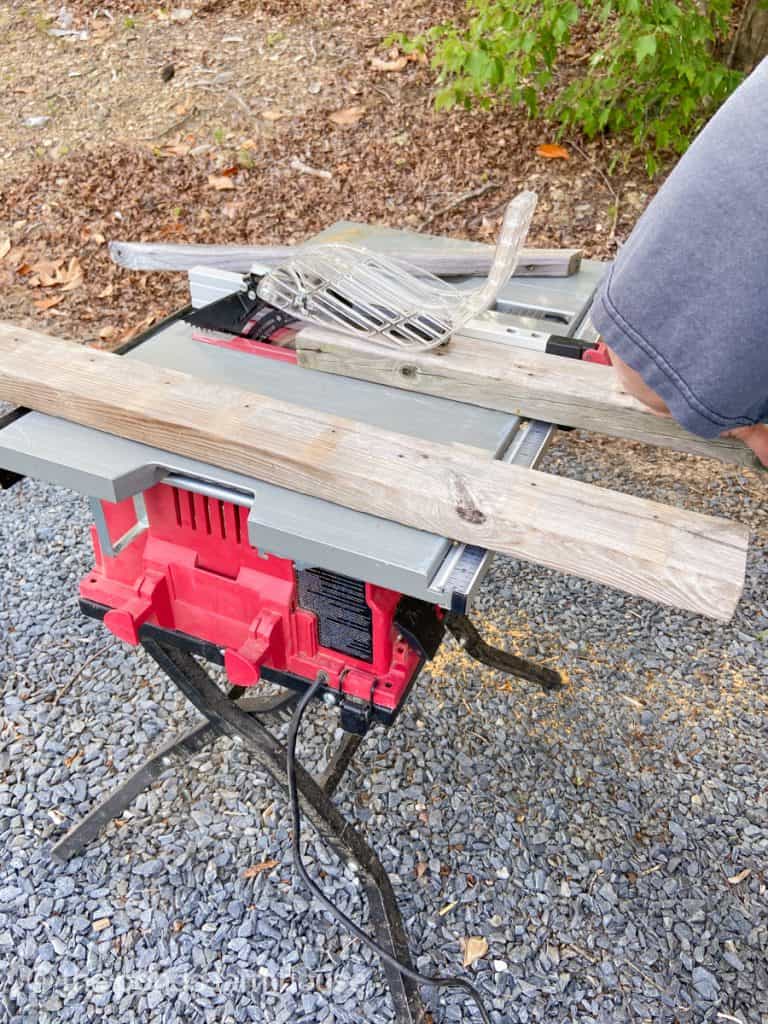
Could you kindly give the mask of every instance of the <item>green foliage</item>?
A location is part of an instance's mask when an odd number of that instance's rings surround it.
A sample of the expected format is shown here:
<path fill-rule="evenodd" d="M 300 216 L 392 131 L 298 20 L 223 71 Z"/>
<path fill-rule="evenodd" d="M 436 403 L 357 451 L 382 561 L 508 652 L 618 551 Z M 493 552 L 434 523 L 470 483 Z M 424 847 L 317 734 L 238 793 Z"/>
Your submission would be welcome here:
<path fill-rule="evenodd" d="M 644 151 L 649 174 L 654 174 L 663 154 L 682 153 L 700 127 L 740 81 L 741 73 L 729 69 L 715 54 L 727 34 L 733 0 L 469 0 L 467 24 L 443 23 L 414 39 L 398 39 L 405 50 L 429 50 L 442 87 L 436 96 L 436 108 L 446 109 L 456 105 L 489 107 L 497 96 L 525 107 L 532 116 L 542 116 L 560 125 L 560 131 L 581 130 L 591 138 L 600 133 L 620 134 L 626 141 L 625 153 Z M 568 56 L 569 46 L 585 37 L 589 40 L 587 62 L 575 64 Z"/>

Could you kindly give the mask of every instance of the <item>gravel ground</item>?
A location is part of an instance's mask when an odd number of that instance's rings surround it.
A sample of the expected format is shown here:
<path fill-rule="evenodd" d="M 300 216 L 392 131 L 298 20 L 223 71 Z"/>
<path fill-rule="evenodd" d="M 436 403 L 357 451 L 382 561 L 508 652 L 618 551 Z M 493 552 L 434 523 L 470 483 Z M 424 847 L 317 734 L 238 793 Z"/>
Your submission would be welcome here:
<path fill-rule="evenodd" d="M 484 936 L 490 951 L 470 969 L 500 1023 L 768 1021 L 766 858 L 768 854 L 768 756 L 765 682 L 768 666 L 765 486 L 753 475 L 615 442 L 589 444 L 570 434 L 549 455 L 548 469 L 746 521 L 754 528 L 747 593 L 732 625 L 722 626 L 539 569 L 499 560 L 482 594 L 477 618 L 491 640 L 556 661 L 569 673 L 569 688 L 554 698 L 477 668 L 453 644 L 444 646 L 393 730 L 372 732 L 361 751 L 357 784 L 349 777 L 336 797 L 343 812 L 359 822 L 381 854 L 401 899 L 419 968 L 460 970 L 462 938 Z M 0 1019 L 20 1024 L 96 1021 L 306 1024 L 393 1020 L 380 968 L 318 910 L 293 880 L 283 798 L 225 739 L 182 771 L 170 772 L 79 858 L 61 868 L 47 858 L 49 843 L 132 768 L 169 727 L 190 721 L 190 714 L 147 660 L 78 614 L 76 582 L 89 566 L 86 503 L 69 493 L 28 481 L 0 496 L 0 674 L 4 680 L 0 744 Z M 351 876 L 336 867 L 308 830 L 308 858 L 325 871 L 324 888 L 363 921 L 366 908 Z M 325 758 L 334 720 L 323 708 L 309 717 L 302 756 L 310 767 Z M 477 1019 L 451 994 L 435 1015 L 449 1023 Z M 278 865 L 246 880 L 242 870 L 269 860 Z"/>

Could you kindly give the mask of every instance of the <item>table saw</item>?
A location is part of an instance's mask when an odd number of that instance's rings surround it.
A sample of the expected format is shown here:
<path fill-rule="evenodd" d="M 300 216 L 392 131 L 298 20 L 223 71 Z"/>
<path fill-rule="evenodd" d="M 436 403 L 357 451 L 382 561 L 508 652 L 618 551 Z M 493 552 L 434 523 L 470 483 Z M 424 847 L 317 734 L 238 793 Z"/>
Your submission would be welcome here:
<path fill-rule="evenodd" d="M 305 813 L 336 852 L 359 873 L 370 900 L 371 923 L 379 942 L 403 963 L 410 963 L 406 936 L 391 886 L 376 855 L 330 801 L 362 738 L 374 722 L 390 727 L 448 630 L 479 661 L 552 689 L 560 683 L 556 672 L 486 645 L 468 617 L 474 597 L 493 560 L 490 552 L 277 487 L 198 461 L 38 413 L 16 410 L 0 419 L 0 484 L 10 485 L 25 474 L 77 491 L 89 499 L 93 515 L 94 567 L 81 582 L 80 608 L 129 644 L 141 644 L 202 714 L 202 723 L 164 744 L 131 778 L 54 844 L 53 855 L 62 860 L 73 855 L 175 760 L 183 760 L 220 732 L 238 736 L 281 786 L 286 784 L 285 751 L 265 724 L 291 710 L 313 681 L 326 705 L 337 707 L 345 735 L 322 777 L 298 768 L 298 788 Z M 205 266 L 189 271 L 190 305 L 124 346 L 123 357 L 183 371 L 205 380 L 232 385 L 421 438 L 482 449 L 492 458 L 535 468 L 557 427 L 497 411 L 300 368 L 289 349 L 191 328 L 188 314 L 240 288 L 243 276 Z M 580 338 L 566 354 L 578 358 L 592 351 L 594 336 L 586 316 L 604 265 L 587 260 L 569 277 L 512 277 L 481 328 L 514 344 L 552 351 Z M 424 1019 L 418 986 L 391 967 L 385 967 L 399 1022 Z M 352 234 L 361 244 L 384 251 L 397 246 L 401 233 L 341 222 L 317 237 L 321 242 Z M 205 661 L 223 666 L 230 687 L 225 694 L 202 667 Z M 410 235 L 434 253 L 451 248 L 449 240 Z M 267 696 L 258 684 L 273 684 Z"/>

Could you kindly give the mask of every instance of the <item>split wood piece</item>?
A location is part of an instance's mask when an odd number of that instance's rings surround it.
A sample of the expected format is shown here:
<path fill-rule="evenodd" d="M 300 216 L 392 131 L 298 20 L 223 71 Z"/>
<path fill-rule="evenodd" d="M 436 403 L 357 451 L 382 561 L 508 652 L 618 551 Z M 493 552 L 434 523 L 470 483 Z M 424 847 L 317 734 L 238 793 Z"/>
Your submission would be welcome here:
<path fill-rule="evenodd" d="M 743 526 L 504 463 L 482 460 L 448 445 L 416 439 L 187 375 L 57 340 L 36 332 L 0 323 L 0 398 L 84 425 L 243 473 L 264 481 L 374 515 L 616 587 L 623 591 L 727 621 L 733 613 L 743 587 L 748 533 Z"/>
<path fill-rule="evenodd" d="M 295 344 L 301 366 L 508 412 L 530 418 L 629 439 L 749 467 L 761 468 L 755 454 L 736 438 L 703 439 L 684 430 L 674 419 L 655 415 L 632 396 L 619 389 L 615 373 L 611 367 L 514 347 L 508 343 L 476 340 L 456 334 L 445 347 L 423 352 L 388 350 L 363 339 L 322 328 L 308 327 L 298 333 Z"/>
<path fill-rule="evenodd" d="M 187 271 L 202 266 L 209 268 L 246 273 L 254 263 L 268 267 L 277 266 L 296 254 L 296 246 L 223 246 L 165 243 L 145 243 L 113 241 L 109 247 L 111 257 L 115 263 L 128 269 L 148 271 L 157 270 Z M 494 247 L 479 248 L 475 242 L 464 251 L 460 249 L 431 252 L 406 239 L 399 251 L 390 253 L 410 262 L 417 269 L 441 276 L 487 275 L 493 263 Z M 523 248 L 513 276 L 565 277 L 575 273 L 581 268 L 581 250 L 533 249 Z M 373 241 L 369 247 L 379 252 Z"/>

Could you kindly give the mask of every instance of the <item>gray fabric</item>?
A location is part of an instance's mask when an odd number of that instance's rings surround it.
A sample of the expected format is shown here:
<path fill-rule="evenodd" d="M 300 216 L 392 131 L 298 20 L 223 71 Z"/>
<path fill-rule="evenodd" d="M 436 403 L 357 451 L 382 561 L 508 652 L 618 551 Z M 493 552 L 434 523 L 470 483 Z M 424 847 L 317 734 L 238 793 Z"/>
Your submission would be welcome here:
<path fill-rule="evenodd" d="M 608 345 L 665 401 L 676 420 L 693 433 L 712 438 L 728 428 L 768 421 L 768 63 L 766 59 L 724 104 L 687 151 L 635 227 L 604 282 L 592 307 L 592 320 Z"/>

